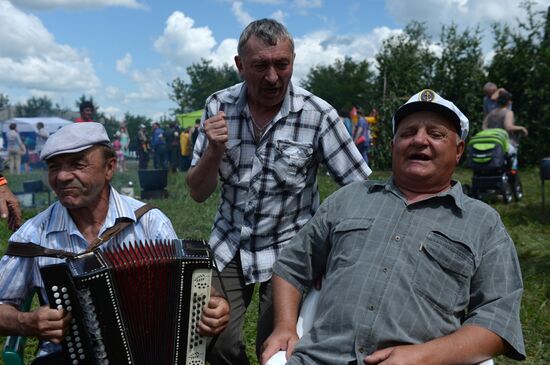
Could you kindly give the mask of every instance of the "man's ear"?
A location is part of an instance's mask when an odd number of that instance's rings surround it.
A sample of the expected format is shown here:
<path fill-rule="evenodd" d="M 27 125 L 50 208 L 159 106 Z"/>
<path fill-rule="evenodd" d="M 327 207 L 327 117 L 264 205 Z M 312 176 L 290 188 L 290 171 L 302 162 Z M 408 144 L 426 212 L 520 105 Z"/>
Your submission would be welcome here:
<path fill-rule="evenodd" d="M 242 73 L 243 66 L 242 64 L 242 60 L 240 56 L 238 55 L 237 54 L 234 58 L 234 61 L 237 68 L 240 74 Z"/>
<path fill-rule="evenodd" d="M 465 148 L 465 142 L 464 140 L 460 140 L 456 148 L 457 148 L 456 165 L 458 165 L 460 161 L 461 157 L 464 152 Z"/>
<path fill-rule="evenodd" d="M 105 173 L 107 181 L 111 181 L 113 177 L 116 170 L 117 164 L 116 157 L 112 157 L 108 159 L 105 164 Z"/>

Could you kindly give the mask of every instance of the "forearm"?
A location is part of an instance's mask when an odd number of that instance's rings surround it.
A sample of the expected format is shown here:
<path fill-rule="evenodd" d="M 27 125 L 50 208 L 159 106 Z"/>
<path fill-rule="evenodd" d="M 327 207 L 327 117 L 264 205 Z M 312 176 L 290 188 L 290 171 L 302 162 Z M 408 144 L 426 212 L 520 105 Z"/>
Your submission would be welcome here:
<path fill-rule="evenodd" d="M 25 317 L 29 313 L 22 312 L 13 306 L 9 304 L 0 304 L 0 334 L 5 336 L 12 335 L 21 335 L 25 336 L 32 335 L 24 324 L 26 322 Z"/>
<path fill-rule="evenodd" d="M 466 325 L 455 332 L 451 334 L 428 342 L 424 344 L 428 354 L 434 360 L 425 364 L 476 364 L 504 353 L 509 348 L 504 340 L 494 333 L 484 328 L 473 325 Z"/>
<path fill-rule="evenodd" d="M 301 292 L 287 281 L 273 273 L 272 279 L 273 291 L 274 324 L 274 329 L 291 329 L 295 331 L 298 317 L 298 311 L 302 296 Z"/>
<path fill-rule="evenodd" d="M 215 191 L 217 183 L 219 166 L 224 152 L 215 150 L 209 146 L 206 149 L 203 155 L 200 159 L 197 165 L 189 169 L 186 180 L 187 184 L 189 187 L 191 197 L 198 202 L 203 202 Z"/>

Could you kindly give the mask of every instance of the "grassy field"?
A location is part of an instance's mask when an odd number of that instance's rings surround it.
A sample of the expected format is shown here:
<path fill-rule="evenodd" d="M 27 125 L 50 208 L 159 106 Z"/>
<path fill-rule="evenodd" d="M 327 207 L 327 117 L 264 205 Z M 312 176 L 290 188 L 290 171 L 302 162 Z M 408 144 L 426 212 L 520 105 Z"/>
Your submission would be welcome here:
<path fill-rule="evenodd" d="M 506 226 L 516 245 L 521 263 L 525 288 L 521 314 L 528 358 L 525 364 L 538 365 L 550 363 L 550 246 L 550 183 L 546 188 L 547 202 L 546 212 L 543 211 L 541 201 L 541 187 L 538 168 L 525 169 L 521 174 L 526 197 L 520 202 L 506 205 L 497 200 L 490 202 L 500 213 Z M 216 193 L 204 203 L 198 204 L 189 197 L 185 183 L 183 174 L 170 174 L 168 187 L 170 199 L 154 200 L 150 202 L 163 210 L 172 221 L 179 236 L 185 238 L 207 238 L 216 210 L 218 197 Z M 248 314 L 245 330 L 245 335 L 248 341 L 249 357 L 253 360 L 251 364 L 256 364 L 254 350 L 256 308 L 254 302 Z M 124 187 L 130 180 L 134 183 L 136 194 L 139 195 L 139 184 L 134 164 L 130 164 L 130 172 L 116 174 L 113 184 L 116 188 Z M 15 191 L 21 191 L 23 180 L 45 179 L 43 172 L 32 172 L 24 176 L 8 176 L 11 188 Z M 338 188 L 321 170 L 319 176 L 321 193 L 323 198 Z M 9 234 L 4 222 L 0 222 L 0 250 L 4 250 Z M 459 168 L 455 177 L 462 182 L 469 182 L 471 178 L 471 171 Z M 374 173 L 373 178 L 384 178 L 390 175 L 388 171 Z M 25 218 L 29 218 L 36 214 L 37 209 L 25 209 Z M 511 364 L 516 363 L 505 358 L 497 358 L 496 364 Z M 45 205 L 46 194 L 41 194 L 37 200 Z M 32 358 L 32 343 L 27 358 Z"/>

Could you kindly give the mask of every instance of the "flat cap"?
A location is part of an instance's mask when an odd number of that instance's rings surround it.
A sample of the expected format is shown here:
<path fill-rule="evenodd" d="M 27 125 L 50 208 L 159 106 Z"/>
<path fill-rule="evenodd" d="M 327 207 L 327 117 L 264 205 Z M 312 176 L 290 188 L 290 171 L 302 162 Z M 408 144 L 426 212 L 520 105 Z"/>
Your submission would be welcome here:
<path fill-rule="evenodd" d="M 458 108 L 455 104 L 450 101 L 445 99 L 430 89 L 425 89 L 414 95 L 403 105 L 395 112 L 392 122 L 393 124 L 393 134 L 397 129 L 398 125 L 404 118 L 413 113 L 421 111 L 432 111 L 448 119 L 455 125 L 458 134 L 463 140 L 467 137 L 469 129 L 469 120 Z"/>
<path fill-rule="evenodd" d="M 46 141 L 40 155 L 41 160 L 46 160 L 51 157 L 61 154 L 80 152 L 95 145 L 105 145 L 110 146 L 110 141 L 106 131 L 102 124 L 95 122 L 88 122 L 84 123 L 72 123 L 61 128 L 51 135 Z"/>

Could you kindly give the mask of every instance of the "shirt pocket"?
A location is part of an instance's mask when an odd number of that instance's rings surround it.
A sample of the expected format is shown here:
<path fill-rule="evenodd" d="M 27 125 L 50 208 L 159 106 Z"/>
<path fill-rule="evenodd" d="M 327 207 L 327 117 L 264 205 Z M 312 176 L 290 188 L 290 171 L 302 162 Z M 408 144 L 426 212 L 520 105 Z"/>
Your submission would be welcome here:
<path fill-rule="evenodd" d="M 444 313 L 452 313 L 462 310 L 469 298 L 470 280 L 475 270 L 474 255 L 466 243 L 454 240 L 437 231 L 431 231 L 422 243 L 419 251 L 416 271 L 414 277 L 414 288 L 417 293 L 435 306 L 435 308 Z"/>
<path fill-rule="evenodd" d="M 239 178 L 239 169 L 241 150 L 241 139 L 235 139 L 233 140 L 229 140 L 226 145 L 226 150 L 222 158 L 219 169 L 221 178 L 224 182 L 234 183 L 238 182 Z"/>
<path fill-rule="evenodd" d="M 331 239 L 332 245 L 330 257 L 328 261 L 333 269 L 350 266 L 357 262 L 366 244 L 367 239 L 373 223 L 374 218 L 349 218 L 341 221 L 336 224 L 333 230 Z"/>
<path fill-rule="evenodd" d="M 313 155 L 313 146 L 309 143 L 303 143 L 296 141 L 285 139 L 276 141 L 275 150 L 275 154 L 273 162 L 273 170 L 276 180 L 289 190 L 299 191 L 305 187 L 306 182 L 311 159 Z"/>

